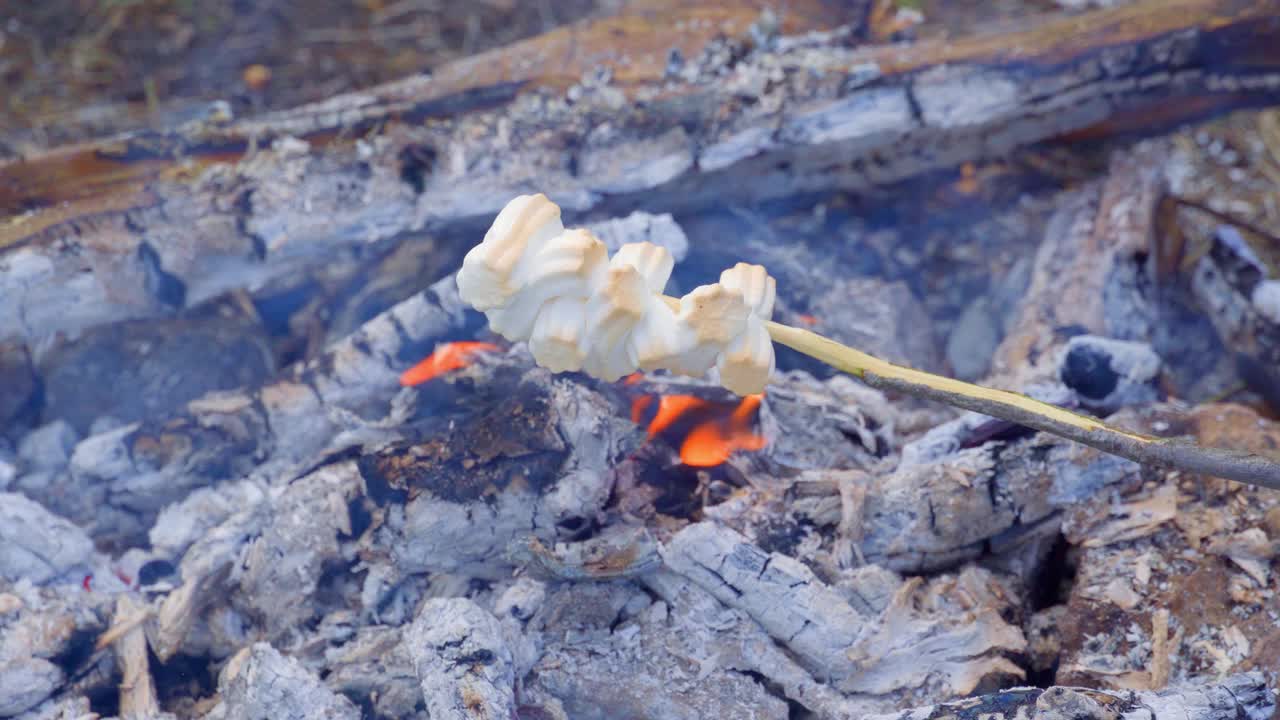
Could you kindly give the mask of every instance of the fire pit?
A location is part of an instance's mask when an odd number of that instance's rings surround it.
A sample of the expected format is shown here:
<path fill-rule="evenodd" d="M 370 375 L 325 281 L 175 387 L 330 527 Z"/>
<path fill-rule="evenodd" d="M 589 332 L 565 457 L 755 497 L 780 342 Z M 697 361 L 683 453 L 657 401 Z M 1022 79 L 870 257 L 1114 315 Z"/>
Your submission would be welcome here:
<path fill-rule="evenodd" d="M 1214 0 L 1140 1 L 1099 9 L 951 19 L 945 9 L 890 2 L 758 4 L 642 3 L 363 92 L 243 119 L 217 118 L 0 158 L 0 626 L 0 717 L 666 718 L 1083 717 L 1265 718 L 1275 713 L 1280 492 L 1215 477 L 1202 466 L 1143 464 L 1043 431 L 1029 418 L 962 412 L 894 382 L 865 384 L 791 347 L 738 366 L 716 355 L 772 320 L 903 366 L 1021 394 L 1126 435 L 1280 461 L 1280 209 L 1273 203 L 1280 172 L 1280 77 L 1266 52 L 1280 28 L 1259 4 Z M 740 262 L 760 263 L 776 281 L 776 301 L 693 362 L 694 345 L 623 367 L 616 342 L 575 356 L 567 313 L 536 322 L 525 293 L 495 322 L 475 310 L 476 287 L 457 270 L 509 200 L 541 191 L 610 255 L 650 242 L 675 305 Z M 671 371 L 684 361 L 719 375 Z"/>

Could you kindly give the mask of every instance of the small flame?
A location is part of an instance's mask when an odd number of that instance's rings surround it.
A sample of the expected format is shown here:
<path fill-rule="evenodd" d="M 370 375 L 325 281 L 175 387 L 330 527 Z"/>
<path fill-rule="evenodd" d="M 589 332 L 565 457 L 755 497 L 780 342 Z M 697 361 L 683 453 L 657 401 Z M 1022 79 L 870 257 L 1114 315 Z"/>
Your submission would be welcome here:
<path fill-rule="evenodd" d="M 683 463 L 693 467 L 711 467 L 726 462 L 732 453 L 739 450 L 756 451 L 763 449 L 767 441 L 751 431 L 751 419 L 762 401 L 762 394 L 745 396 L 742 401 L 727 419 L 707 421 L 695 427 L 685 439 L 680 449 L 680 456 Z"/>
<path fill-rule="evenodd" d="M 818 318 L 809 314 L 797 314 L 796 318 L 801 323 L 807 326 L 812 327 L 818 323 Z"/>
<path fill-rule="evenodd" d="M 683 438 L 680 445 L 680 458 L 684 464 L 693 467 L 712 467 L 726 462 L 735 450 L 756 451 L 765 448 L 766 440 L 752 431 L 752 422 L 762 401 L 763 394 L 745 396 L 729 415 L 699 419 Z M 706 416 L 709 411 L 716 411 L 718 405 L 691 395 L 657 396 L 657 408 L 647 426 L 647 437 L 651 440 L 690 414 Z M 655 395 L 644 395 L 632 399 L 631 420 L 640 425 L 646 413 L 654 405 Z"/>
<path fill-rule="evenodd" d="M 646 378 L 643 372 L 637 371 L 623 379 L 623 384 L 629 386 L 637 384 L 641 382 Z"/>
<path fill-rule="evenodd" d="M 645 412 L 652 403 L 654 396 L 644 395 L 636 397 L 632 400 L 631 413 L 631 419 L 633 423 L 639 425 Z"/>
<path fill-rule="evenodd" d="M 648 438 L 653 438 L 676 422 L 680 417 L 689 412 L 708 407 L 710 403 L 697 397 L 685 395 L 672 395 L 660 397 L 658 409 L 648 428 Z"/>
<path fill-rule="evenodd" d="M 471 357 L 477 353 L 500 351 L 499 347 L 488 342 L 460 341 L 438 345 L 433 353 L 424 360 L 403 373 L 400 377 L 400 384 L 407 387 L 421 384 L 454 370 L 463 368 L 471 364 Z"/>

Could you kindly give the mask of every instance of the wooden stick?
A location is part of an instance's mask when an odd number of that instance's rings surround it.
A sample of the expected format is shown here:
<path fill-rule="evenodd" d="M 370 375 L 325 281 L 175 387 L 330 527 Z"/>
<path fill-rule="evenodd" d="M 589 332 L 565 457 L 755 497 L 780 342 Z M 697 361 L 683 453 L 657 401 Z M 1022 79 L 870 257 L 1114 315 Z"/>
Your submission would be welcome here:
<path fill-rule="evenodd" d="M 1161 439 L 1113 427 L 1095 418 L 1076 413 L 1012 392 L 987 388 L 893 364 L 841 344 L 809 331 L 769 321 L 768 329 L 774 341 L 817 359 L 854 376 L 874 388 L 901 392 L 988 415 L 1063 437 L 1142 464 L 1213 476 L 1268 488 L 1280 490 L 1280 462 L 1242 451 L 1202 447 L 1183 439 Z"/>

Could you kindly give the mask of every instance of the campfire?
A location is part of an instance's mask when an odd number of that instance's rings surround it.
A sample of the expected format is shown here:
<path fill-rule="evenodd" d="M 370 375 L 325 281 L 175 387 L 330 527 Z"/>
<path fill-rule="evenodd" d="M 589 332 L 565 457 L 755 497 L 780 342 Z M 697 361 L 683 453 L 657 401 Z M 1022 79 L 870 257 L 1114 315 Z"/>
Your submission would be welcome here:
<path fill-rule="evenodd" d="M 1280 525 L 1280 208 L 1280 75 L 1259 59 L 1279 29 L 1259 3 L 1144 0 L 1005 17 L 994 7 L 968 17 L 934 3 L 671 4 L 646 0 L 366 91 L 237 119 L 220 114 L 152 130 L 0 156 L 0 718 L 513 718 L 1270 717 L 1275 711 Z M 273 82 L 254 64 L 255 93 Z"/>

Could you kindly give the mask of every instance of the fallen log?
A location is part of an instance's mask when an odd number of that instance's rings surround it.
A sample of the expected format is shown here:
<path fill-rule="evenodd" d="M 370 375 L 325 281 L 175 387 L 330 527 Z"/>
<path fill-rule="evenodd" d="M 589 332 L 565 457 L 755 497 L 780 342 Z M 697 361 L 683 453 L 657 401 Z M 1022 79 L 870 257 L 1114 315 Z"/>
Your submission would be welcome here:
<path fill-rule="evenodd" d="M 530 187 L 546 188 L 567 210 L 613 212 L 634 207 L 695 208 L 838 188 L 865 191 L 964 161 L 999 156 L 1037 141 L 1088 128 L 1128 128 L 1126 118 L 1175 122 L 1227 107 L 1275 101 L 1280 73 L 1266 51 L 1280 32 L 1266 4 L 1235 0 L 1148 0 L 1074 17 L 1041 19 L 1022 31 L 902 45 L 850 47 L 850 29 L 788 37 L 746 32 L 758 13 L 746 3 L 705 19 L 698 8 L 619 17 L 576 26 L 447 66 L 428 78 L 421 77 L 238 123 L 205 122 L 164 133 L 133 135 L 0 163 L 0 207 L 10 216 L 0 231 L 0 336 L 42 352 L 45 340 L 111 322 L 170 314 L 236 288 L 258 290 L 326 262 L 343 249 L 396 240 L 408 232 L 470 233 L 510 197 Z M 831 17 L 806 9 L 781 26 L 784 33 L 832 26 Z"/>

